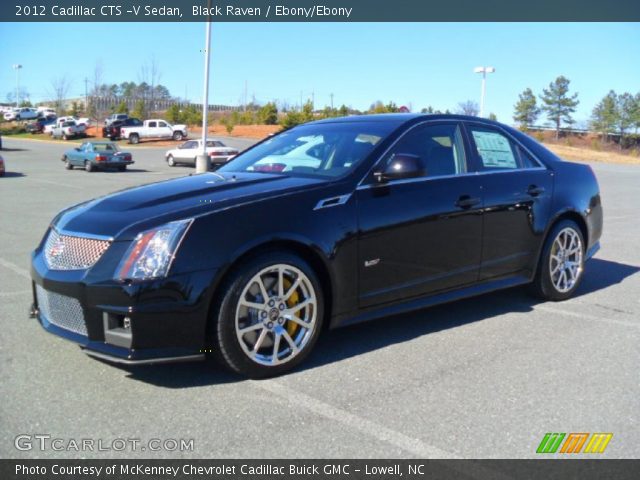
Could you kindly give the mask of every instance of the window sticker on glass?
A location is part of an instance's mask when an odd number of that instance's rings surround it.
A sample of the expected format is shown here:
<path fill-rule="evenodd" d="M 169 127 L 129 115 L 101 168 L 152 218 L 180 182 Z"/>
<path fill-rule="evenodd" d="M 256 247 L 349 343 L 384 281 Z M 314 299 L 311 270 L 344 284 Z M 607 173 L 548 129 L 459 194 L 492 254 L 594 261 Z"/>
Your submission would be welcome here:
<path fill-rule="evenodd" d="M 472 134 L 484 166 L 491 168 L 517 168 L 517 163 L 508 139 L 498 133 L 482 131 L 473 131 Z"/>

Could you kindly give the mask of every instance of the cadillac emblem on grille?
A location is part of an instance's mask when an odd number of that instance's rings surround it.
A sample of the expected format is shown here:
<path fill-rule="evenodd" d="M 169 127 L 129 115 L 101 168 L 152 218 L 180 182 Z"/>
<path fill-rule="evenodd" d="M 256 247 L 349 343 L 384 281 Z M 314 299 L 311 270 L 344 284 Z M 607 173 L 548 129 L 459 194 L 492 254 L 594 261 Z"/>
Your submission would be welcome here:
<path fill-rule="evenodd" d="M 44 251 L 46 262 L 49 268 L 53 270 L 78 270 L 90 268 L 98 261 L 110 245 L 110 241 L 76 236 L 62 235 L 52 228 L 45 244 Z"/>

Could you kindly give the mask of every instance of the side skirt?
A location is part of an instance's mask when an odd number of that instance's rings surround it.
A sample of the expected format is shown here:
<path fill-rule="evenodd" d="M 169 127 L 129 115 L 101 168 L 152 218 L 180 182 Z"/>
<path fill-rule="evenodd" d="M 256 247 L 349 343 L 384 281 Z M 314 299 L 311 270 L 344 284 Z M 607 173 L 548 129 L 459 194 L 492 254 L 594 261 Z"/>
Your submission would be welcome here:
<path fill-rule="evenodd" d="M 499 279 L 494 279 L 468 287 L 422 297 L 412 299 L 399 303 L 374 307 L 358 313 L 354 315 L 344 314 L 336 316 L 332 320 L 330 328 L 337 328 L 364 322 L 388 316 L 406 313 L 417 310 L 466 298 L 472 297 L 499 290 L 527 284 L 531 282 L 531 278 L 524 275 L 517 275 Z"/>

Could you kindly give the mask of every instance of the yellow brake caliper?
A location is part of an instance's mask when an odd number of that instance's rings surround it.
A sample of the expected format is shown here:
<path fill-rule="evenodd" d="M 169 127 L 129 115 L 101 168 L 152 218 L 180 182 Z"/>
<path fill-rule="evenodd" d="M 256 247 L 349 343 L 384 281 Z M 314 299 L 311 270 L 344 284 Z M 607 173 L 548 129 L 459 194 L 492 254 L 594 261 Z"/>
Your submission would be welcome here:
<path fill-rule="evenodd" d="M 289 309 L 295 306 L 299 303 L 299 295 L 297 291 L 294 291 L 291 295 L 286 302 Z M 292 321 L 288 321 L 286 327 L 288 334 L 293 338 L 294 335 L 298 328 L 298 325 Z M 284 278 L 283 285 L 284 283 L 285 293 L 291 287 L 292 283 L 288 278 Z"/>

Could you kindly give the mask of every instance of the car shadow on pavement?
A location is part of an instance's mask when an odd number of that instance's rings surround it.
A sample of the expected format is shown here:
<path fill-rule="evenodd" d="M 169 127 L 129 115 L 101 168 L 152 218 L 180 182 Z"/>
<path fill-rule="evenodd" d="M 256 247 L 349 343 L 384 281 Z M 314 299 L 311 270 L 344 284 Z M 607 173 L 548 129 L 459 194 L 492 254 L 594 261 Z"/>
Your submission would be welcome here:
<path fill-rule="evenodd" d="M 5 148 L 0 149 L 0 152 L 19 152 L 28 151 L 28 149 L 22 148 L 9 148 L 3 147 Z"/>
<path fill-rule="evenodd" d="M 469 324 L 496 316 L 516 312 L 526 313 L 533 310 L 534 306 L 543 302 L 528 294 L 526 287 L 517 287 L 491 293 L 400 315 L 396 315 L 323 333 L 309 358 L 293 372 L 299 372 L 319 367 L 417 338 L 421 336 Z M 165 388 L 186 388 L 243 381 L 244 378 L 228 372 L 211 361 L 160 365 L 119 367 L 127 371 L 129 378 Z M 581 296 L 619 284 L 628 277 L 640 271 L 640 267 L 599 259 L 591 259 L 588 264 L 585 277 L 575 296 Z"/>
<path fill-rule="evenodd" d="M 15 177 L 13 178 L 25 177 L 26 175 L 20 172 L 16 172 L 6 171 L 3 176 L 3 178 L 8 178 Z"/>

